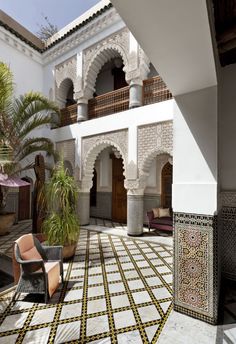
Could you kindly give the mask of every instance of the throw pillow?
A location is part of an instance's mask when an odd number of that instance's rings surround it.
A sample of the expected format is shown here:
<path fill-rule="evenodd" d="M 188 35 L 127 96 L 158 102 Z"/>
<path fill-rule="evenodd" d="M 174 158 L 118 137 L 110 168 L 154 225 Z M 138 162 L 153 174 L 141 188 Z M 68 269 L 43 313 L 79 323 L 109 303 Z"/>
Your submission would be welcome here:
<path fill-rule="evenodd" d="M 159 208 L 159 217 L 170 217 L 170 212 L 169 208 Z"/>
<path fill-rule="evenodd" d="M 158 218 L 159 216 L 159 208 L 154 208 L 152 209 L 154 218 Z"/>

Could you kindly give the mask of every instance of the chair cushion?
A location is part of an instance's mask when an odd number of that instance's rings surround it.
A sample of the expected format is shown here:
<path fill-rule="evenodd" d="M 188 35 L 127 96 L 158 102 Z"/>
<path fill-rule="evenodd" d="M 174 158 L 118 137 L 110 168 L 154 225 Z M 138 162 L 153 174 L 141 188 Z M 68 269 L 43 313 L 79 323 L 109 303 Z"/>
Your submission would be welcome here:
<path fill-rule="evenodd" d="M 158 218 L 159 216 L 159 208 L 154 208 L 152 209 L 153 215 L 154 218 Z"/>
<path fill-rule="evenodd" d="M 159 208 L 159 216 L 160 218 L 165 217 L 170 217 L 170 212 L 169 208 Z"/>
<path fill-rule="evenodd" d="M 23 260 L 42 260 L 42 258 L 38 251 L 37 251 L 36 247 L 32 247 L 32 248 L 26 251 L 22 252 L 21 251 L 21 256 Z"/>
<path fill-rule="evenodd" d="M 17 243 L 19 248 L 20 254 L 23 260 L 35 260 L 42 259 L 42 257 L 35 246 L 33 234 L 27 234 L 20 237 L 20 238 L 16 240 L 16 244 Z"/>
<path fill-rule="evenodd" d="M 45 264 L 45 268 L 48 278 L 48 291 L 51 298 L 52 295 L 58 287 L 59 286 L 60 272 L 60 266 L 58 261 L 54 262 L 46 262 Z"/>

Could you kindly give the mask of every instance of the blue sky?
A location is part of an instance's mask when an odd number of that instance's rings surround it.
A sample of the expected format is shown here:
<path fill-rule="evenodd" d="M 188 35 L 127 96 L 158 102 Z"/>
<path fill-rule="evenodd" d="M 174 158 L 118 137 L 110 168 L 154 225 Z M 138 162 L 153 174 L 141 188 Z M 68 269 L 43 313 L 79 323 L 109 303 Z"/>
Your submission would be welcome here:
<path fill-rule="evenodd" d="M 48 17 L 49 21 L 60 29 L 75 19 L 83 13 L 94 5 L 100 1 L 98 0 L 0 0 L 0 9 L 2 10 L 12 17 L 22 25 L 35 34 L 39 29 L 39 24 L 45 24 L 42 14 Z"/>

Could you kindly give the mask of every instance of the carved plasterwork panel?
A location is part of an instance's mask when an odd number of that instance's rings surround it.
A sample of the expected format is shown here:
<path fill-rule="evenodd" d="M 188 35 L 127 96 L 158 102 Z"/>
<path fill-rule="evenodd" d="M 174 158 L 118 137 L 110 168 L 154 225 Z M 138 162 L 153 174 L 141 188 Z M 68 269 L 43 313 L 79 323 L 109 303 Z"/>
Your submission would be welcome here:
<path fill-rule="evenodd" d="M 166 154 L 173 155 L 173 124 L 171 120 L 166 122 L 156 123 L 143 126 L 138 128 L 138 164 L 139 176 L 147 175 L 149 172 L 151 164 L 154 158 L 158 155 L 162 154 Z"/>
<path fill-rule="evenodd" d="M 62 81 L 66 79 L 67 78 L 71 79 L 74 85 L 76 84 L 76 56 L 74 56 L 60 64 L 55 67 L 55 77 L 56 87 L 59 88 Z"/>
<path fill-rule="evenodd" d="M 56 143 L 56 149 L 62 157 L 63 160 L 65 161 L 69 161 L 72 167 L 74 173 L 75 165 L 75 141 L 73 138 L 72 140 L 68 140 L 62 141 Z"/>
<path fill-rule="evenodd" d="M 114 146 L 121 155 L 123 159 L 124 171 L 124 175 L 126 175 L 126 169 L 128 157 L 128 130 L 120 130 L 122 131 L 111 132 L 103 134 L 90 137 L 83 138 L 82 141 L 82 189 L 88 192 L 92 185 L 93 170 L 94 164 L 98 155 L 102 151 L 107 147 Z"/>

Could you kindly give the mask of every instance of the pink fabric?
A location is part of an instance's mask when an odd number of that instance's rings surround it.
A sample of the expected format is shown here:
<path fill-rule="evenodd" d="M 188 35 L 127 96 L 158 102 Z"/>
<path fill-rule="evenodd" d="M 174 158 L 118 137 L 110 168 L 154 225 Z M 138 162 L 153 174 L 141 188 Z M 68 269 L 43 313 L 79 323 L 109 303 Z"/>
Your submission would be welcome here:
<path fill-rule="evenodd" d="M 59 285 L 60 271 L 60 267 L 59 262 L 46 262 L 45 265 L 45 269 L 48 276 L 48 290 L 50 297 L 51 297 Z"/>
<path fill-rule="evenodd" d="M 32 247 L 32 248 L 26 251 L 21 253 L 22 259 L 25 260 L 42 260 L 42 258 L 38 251 L 37 251 L 36 247 Z"/>
<path fill-rule="evenodd" d="M 6 175 L 0 173 L 0 185 L 8 187 L 18 187 L 30 185 L 31 184 L 23 180 L 18 177 L 10 177 Z"/>
<path fill-rule="evenodd" d="M 26 234 L 17 239 L 16 242 L 19 247 L 21 257 L 25 260 L 37 259 L 42 259 L 41 255 L 39 253 L 34 244 L 33 235 L 31 234 Z"/>

